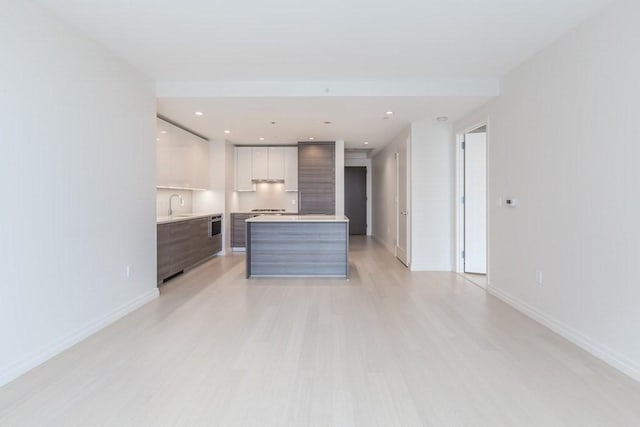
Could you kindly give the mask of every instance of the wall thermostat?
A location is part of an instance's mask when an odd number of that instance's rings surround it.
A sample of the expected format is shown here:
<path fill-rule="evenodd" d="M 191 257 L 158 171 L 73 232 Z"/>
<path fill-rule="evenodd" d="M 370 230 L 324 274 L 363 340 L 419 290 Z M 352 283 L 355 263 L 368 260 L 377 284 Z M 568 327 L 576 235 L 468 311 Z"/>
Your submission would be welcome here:
<path fill-rule="evenodd" d="M 513 207 L 517 206 L 519 202 L 518 199 L 512 198 L 508 198 L 506 199 L 505 200 L 505 205 L 508 207 Z"/>

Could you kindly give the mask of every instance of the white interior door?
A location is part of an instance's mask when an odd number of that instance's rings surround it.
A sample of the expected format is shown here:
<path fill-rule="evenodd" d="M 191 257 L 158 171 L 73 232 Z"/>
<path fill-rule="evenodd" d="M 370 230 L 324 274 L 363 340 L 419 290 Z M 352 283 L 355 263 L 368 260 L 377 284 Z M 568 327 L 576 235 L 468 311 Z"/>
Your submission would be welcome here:
<path fill-rule="evenodd" d="M 487 258 L 486 254 L 487 242 L 487 190 L 486 145 L 487 139 L 486 128 L 484 127 L 465 135 L 464 166 L 464 272 L 486 274 L 487 270 Z"/>
<path fill-rule="evenodd" d="M 396 240 L 396 246 L 395 250 L 396 256 L 402 263 L 408 266 L 410 261 L 410 256 L 408 248 L 409 242 L 409 212 L 408 199 L 407 178 L 408 174 L 407 163 L 407 150 L 408 140 L 396 154 Z"/>

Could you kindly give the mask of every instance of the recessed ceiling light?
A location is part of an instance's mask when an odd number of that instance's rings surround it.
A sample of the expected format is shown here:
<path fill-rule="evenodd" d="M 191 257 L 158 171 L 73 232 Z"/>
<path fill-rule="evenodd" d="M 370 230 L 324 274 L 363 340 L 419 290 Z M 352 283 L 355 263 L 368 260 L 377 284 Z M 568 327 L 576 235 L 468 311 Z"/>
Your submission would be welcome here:
<path fill-rule="evenodd" d="M 440 116 L 435 119 L 439 122 L 444 122 L 448 121 L 448 117 L 446 116 Z"/>
<path fill-rule="evenodd" d="M 389 111 L 391 110 L 387 111 L 384 113 L 387 115 L 392 115 L 393 113 L 393 111 Z"/>
<path fill-rule="evenodd" d="M 200 111 L 196 111 L 195 114 L 197 116 L 202 116 L 203 114 L 204 113 Z"/>
<path fill-rule="evenodd" d="M 364 145 L 368 145 L 370 143 L 368 141 L 364 141 L 363 143 Z"/>
<path fill-rule="evenodd" d="M 307 139 L 311 140 L 314 140 L 314 137 L 310 137 Z"/>
<path fill-rule="evenodd" d="M 229 130 L 224 130 L 225 135 L 226 134 L 230 134 L 232 132 Z"/>
<path fill-rule="evenodd" d="M 162 130 L 161 132 L 162 134 L 166 134 L 168 132 L 166 130 Z"/>
<path fill-rule="evenodd" d="M 327 125 L 332 124 L 332 122 L 330 121 L 324 121 L 323 123 Z"/>
<path fill-rule="evenodd" d="M 274 121 L 271 121 L 270 124 L 272 125 L 274 125 L 278 122 Z"/>
<path fill-rule="evenodd" d="M 156 138 L 156 141 L 160 141 L 160 138 Z"/>
<path fill-rule="evenodd" d="M 264 137 L 260 137 L 259 139 L 260 141 L 264 141 L 266 139 Z"/>

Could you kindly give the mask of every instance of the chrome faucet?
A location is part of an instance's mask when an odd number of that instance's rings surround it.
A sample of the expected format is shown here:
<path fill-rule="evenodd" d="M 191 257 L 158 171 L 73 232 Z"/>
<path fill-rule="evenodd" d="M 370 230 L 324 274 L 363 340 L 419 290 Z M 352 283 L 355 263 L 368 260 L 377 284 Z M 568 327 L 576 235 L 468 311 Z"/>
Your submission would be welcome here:
<path fill-rule="evenodd" d="M 181 195 L 177 194 L 172 194 L 169 198 L 169 205 L 168 216 L 171 217 L 172 217 L 173 213 L 172 206 L 172 201 L 174 197 L 177 197 L 178 198 L 180 202 L 180 206 L 184 206 L 184 200 Z"/>

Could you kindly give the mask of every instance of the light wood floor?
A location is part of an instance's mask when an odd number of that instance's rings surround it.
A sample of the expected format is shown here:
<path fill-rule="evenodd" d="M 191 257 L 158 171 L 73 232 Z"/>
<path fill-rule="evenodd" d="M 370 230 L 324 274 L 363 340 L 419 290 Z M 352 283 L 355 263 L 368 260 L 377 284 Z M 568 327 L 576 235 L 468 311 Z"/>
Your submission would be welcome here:
<path fill-rule="evenodd" d="M 462 276 L 468 280 L 484 289 L 488 288 L 487 287 L 487 275 L 485 274 L 467 273 L 460 273 Z"/>
<path fill-rule="evenodd" d="M 486 293 L 457 274 L 438 272 L 411 273 L 378 245 L 361 237 L 351 241 L 351 281 L 336 279 L 244 279 L 243 255 L 216 258 L 163 286 L 161 297 L 8 385 L 0 389 L 0 426 L 162 426 L 166 425 L 239 426 L 557 426 L 640 426 L 640 386 Z"/>

